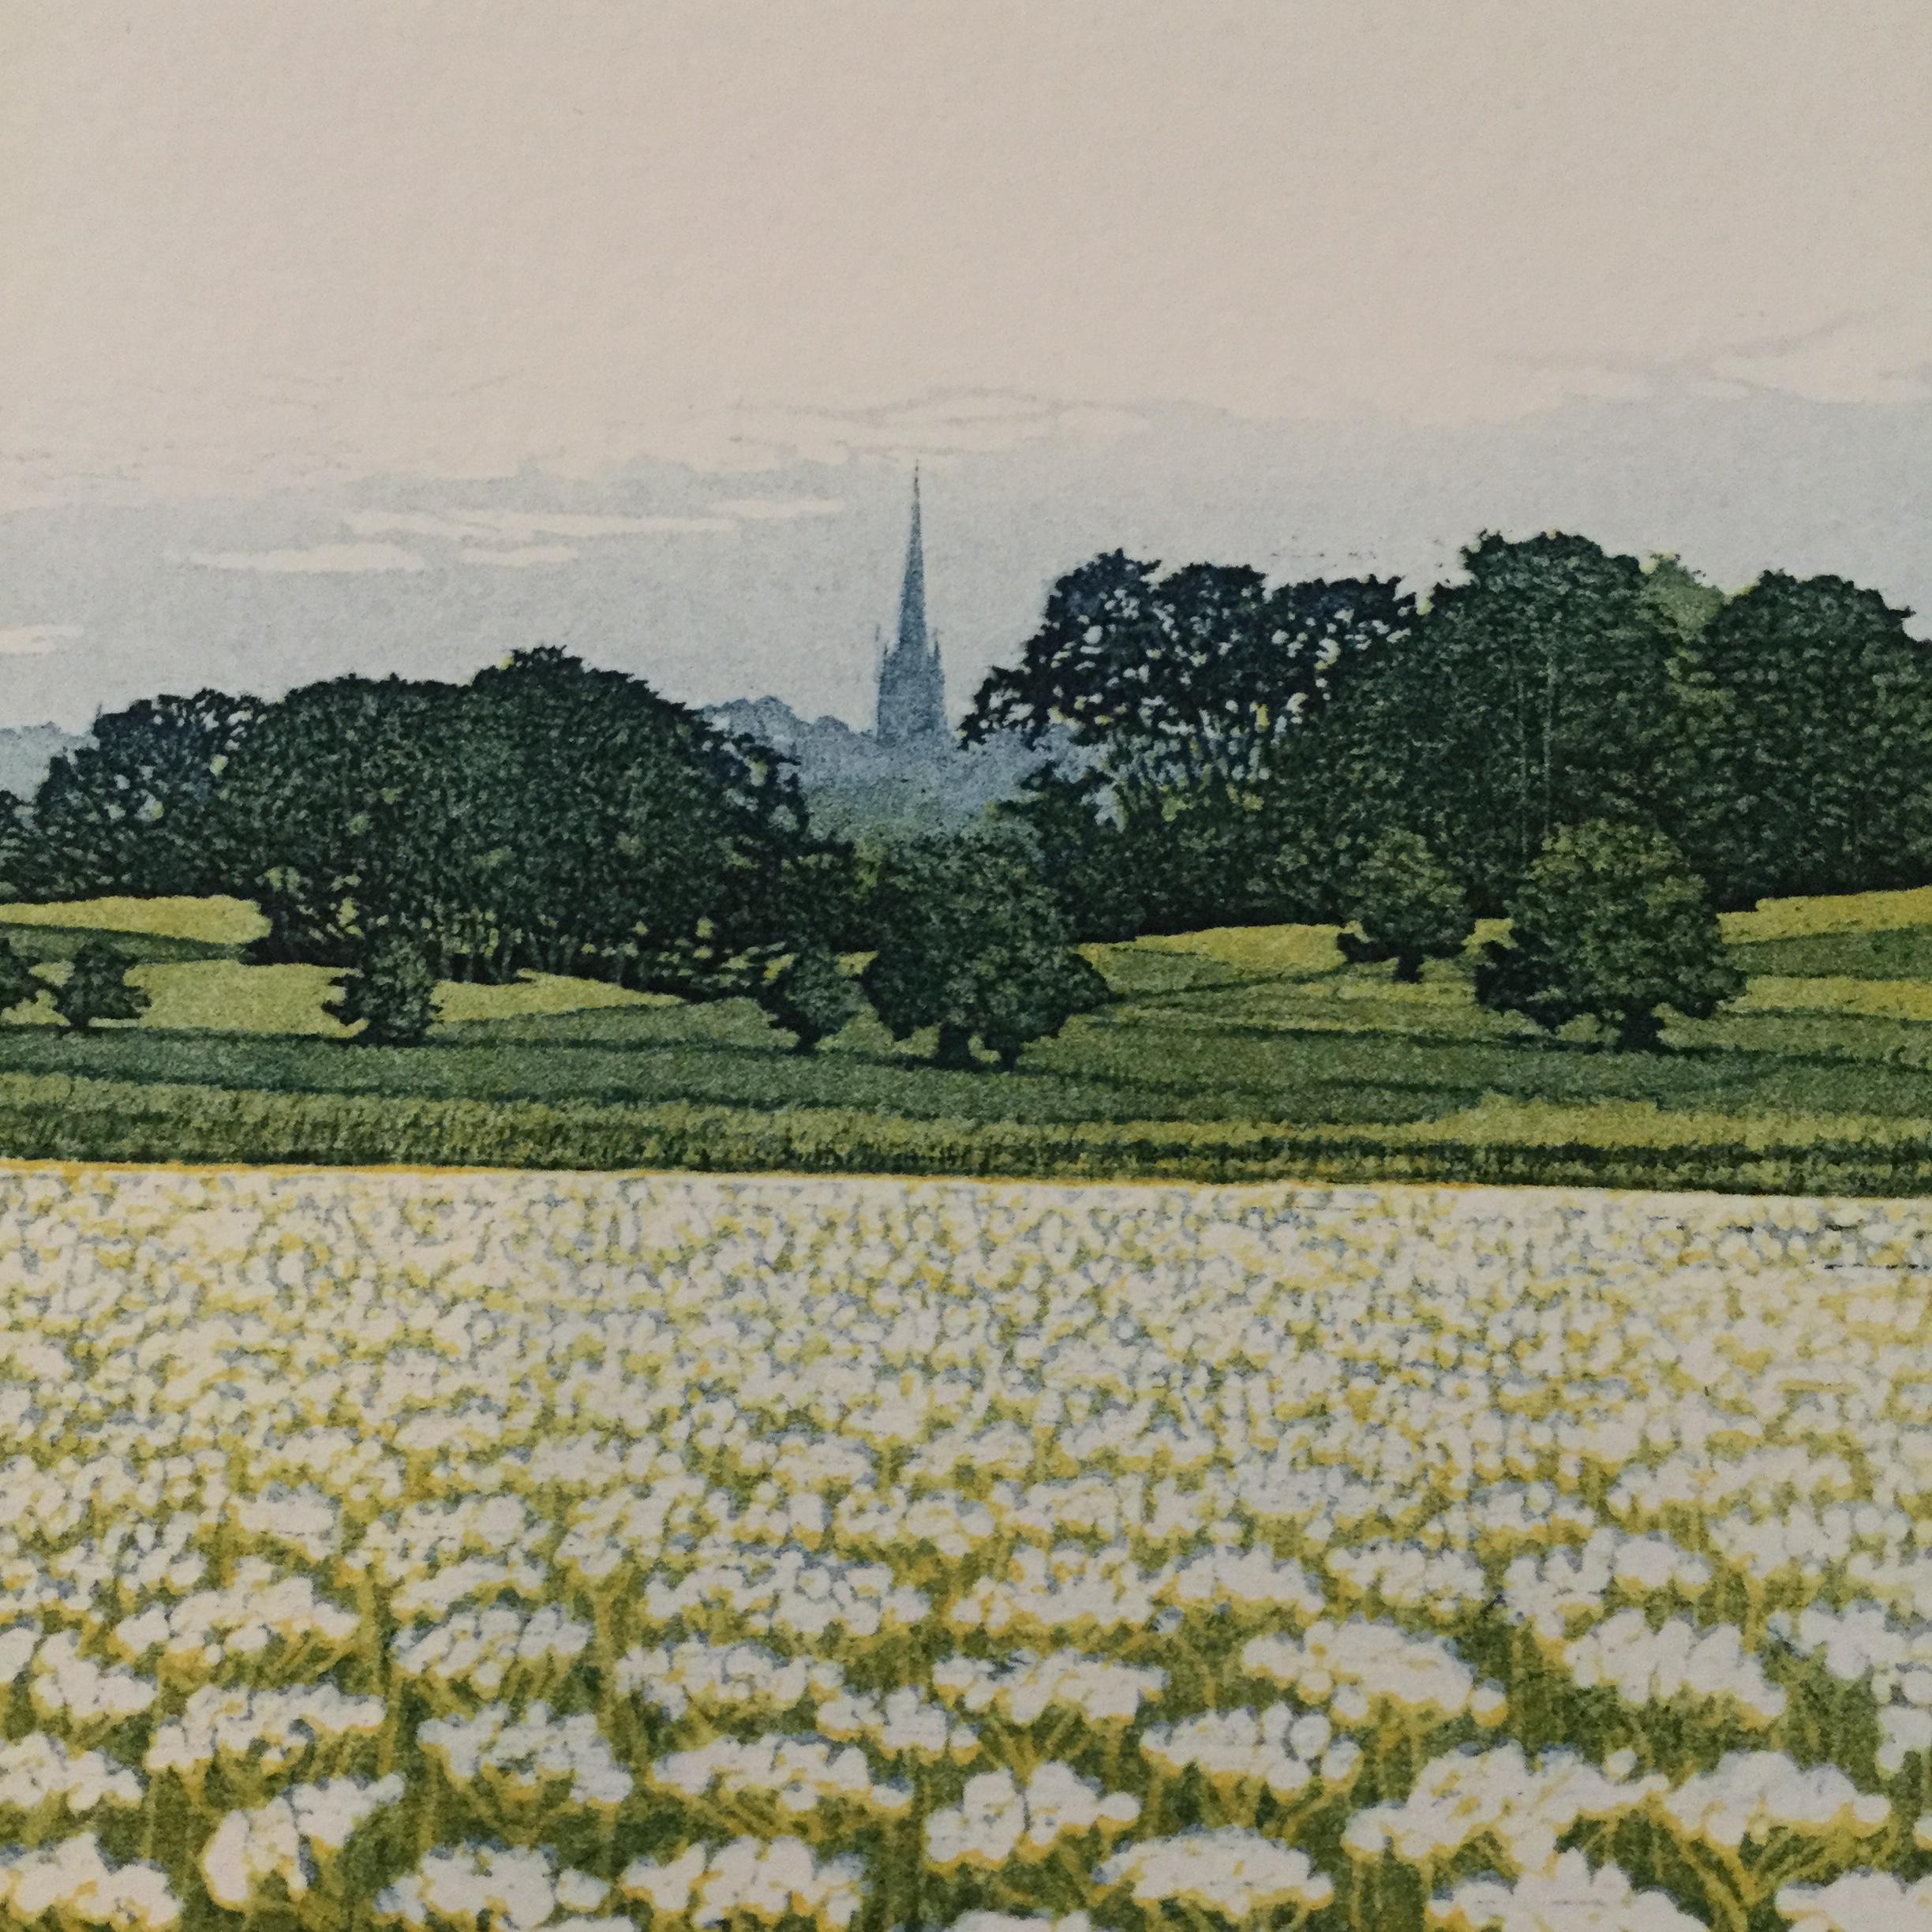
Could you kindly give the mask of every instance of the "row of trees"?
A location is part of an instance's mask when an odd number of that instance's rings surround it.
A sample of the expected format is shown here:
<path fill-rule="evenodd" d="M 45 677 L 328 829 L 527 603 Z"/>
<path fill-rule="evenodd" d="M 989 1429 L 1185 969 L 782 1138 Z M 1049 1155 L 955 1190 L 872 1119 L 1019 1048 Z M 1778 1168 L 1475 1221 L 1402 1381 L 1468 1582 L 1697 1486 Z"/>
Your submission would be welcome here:
<path fill-rule="evenodd" d="M 116 891 L 147 894 L 232 893 L 256 901 L 269 923 L 260 960 L 358 966 L 380 942 L 408 945 L 436 979 L 502 982 L 527 970 L 575 973 L 642 987 L 704 985 L 784 951 L 799 934 L 842 915 L 850 852 L 811 835 L 799 789 L 777 755 L 747 740 L 725 737 L 636 678 L 589 668 L 559 651 L 526 651 L 462 684 L 352 676 L 308 685 L 271 704 L 211 691 L 143 702 L 97 721 L 91 743 L 56 761 L 31 804 L 12 799 L 1 865 L 14 893 L 45 899 Z"/>
<path fill-rule="evenodd" d="M 36 973 L 9 939 L 0 935 L 0 1017 L 36 1005 L 43 994 L 48 994 L 52 1009 L 72 1032 L 86 1032 L 103 1020 L 129 1020 L 140 1018 L 150 1008 L 150 994 L 130 978 L 131 960 L 108 942 L 88 940 L 76 951 L 64 978 L 52 984 Z"/>
<path fill-rule="evenodd" d="M 1069 732 L 1082 749 L 1083 769 L 1043 774 L 1020 807 L 1078 927 L 1096 938 L 1249 919 L 1345 918 L 1365 859 L 1391 831 L 1413 834 L 1452 868 L 1479 912 L 1497 914 L 1554 833 L 1594 820 L 1642 826 L 1671 840 L 1720 907 L 1747 906 L 1762 897 L 1895 887 L 1932 879 L 1932 651 L 1905 630 L 1907 613 L 1843 578 L 1771 575 L 1727 597 L 1667 557 L 1642 565 L 1578 537 L 1550 534 L 1519 542 L 1487 536 L 1463 553 L 1460 579 L 1417 601 L 1386 578 L 1272 586 L 1249 568 L 1193 564 L 1174 570 L 1110 552 L 1063 576 L 1019 663 L 987 679 L 966 725 L 968 734 Z"/>
<path fill-rule="evenodd" d="M 1932 661 L 1882 598 L 1837 578 L 1771 576 L 1727 598 L 1667 558 L 1642 565 L 1574 537 L 1485 537 L 1464 553 L 1460 578 L 1418 601 L 1386 578 L 1271 585 L 1252 569 L 1200 564 L 1171 570 L 1110 552 L 1061 578 L 1018 663 L 985 680 L 965 727 L 1074 747 L 968 837 L 859 848 L 815 832 L 796 776 L 779 754 L 661 698 L 641 680 L 540 649 L 457 684 L 350 676 L 309 685 L 273 703 L 212 691 L 144 702 L 98 721 L 92 743 L 55 763 L 34 799 L 0 805 L 0 871 L 17 896 L 230 892 L 256 902 L 269 923 L 257 958 L 325 964 L 344 975 L 335 1010 L 369 1038 L 419 1038 L 440 981 L 564 972 L 700 997 L 750 994 L 807 1046 L 864 999 L 897 1034 L 934 1027 L 942 1061 L 972 1063 L 974 1043 L 1004 1061 L 1097 994 L 1071 942 L 1264 919 L 1354 921 L 1344 947 L 1407 976 L 1465 942 L 1473 916 L 1511 912 L 1518 929 L 1508 956 L 1485 960 L 1478 994 L 1549 1024 L 1588 1010 L 1637 1045 L 1649 1024 L 1562 982 L 1556 953 L 1604 949 L 1576 926 L 1537 953 L 1538 893 L 1599 912 L 1634 877 L 1679 954 L 1664 1004 L 1692 1012 L 1724 996 L 1711 909 L 1772 895 L 1900 886 L 1932 878 Z M 861 986 L 838 970 L 839 953 L 874 953 Z M 1597 977 L 1654 983 L 1627 960 Z"/>
<path fill-rule="evenodd" d="M 1108 996 L 1104 979 L 1073 946 L 1073 936 L 1024 839 L 991 827 L 964 836 L 921 838 L 900 845 L 883 860 L 874 883 L 872 914 L 878 943 L 862 972 L 850 973 L 822 931 L 802 930 L 779 957 L 756 957 L 686 992 L 738 992 L 754 1000 L 805 1054 L 869 1010 L 900 1040 L 933 1030 L 936 1065 L 961 1071 L 981 1065 L 976 1046 L 1010 1070 L 1028 1043 L 1057 1033 L 1073 1014 L 1097 1008 Z M 328 1006 L 369 1043 L 402 1045 L 422 1039 L 435 1018 L 436 979 L 419 945 L 391 930 L 358 954 Z"/>
<path fill-rule="evenodd" d="M 1509 936 L 1483 947 L 1473 979 L 1478 1004 L 1522 1016 L 1552 1032 L 1581 1019 L 1593 1019 L 1623 1049 L 1653 1050 L 1660 1044 L 1664 1011 L 1705 1019 L 1743 990 L 1743 976 L 1724 951 L 1720 926 L 1705 889 L 1669 839 L 1638 826 L 1600 820 L 1553 833 L 1508 899 Z M 1357 886 L 1354 925 L 1339 934 L 1340 950 L 1354 964 L 1391 960 L 1396 980 L 1419 980 L 1425 960 L 1460 954 L 1474 933 L 1476 917 L 1459 881 L 1415 833 L 1387 833 L 1364 862 Z"/>
<path fill-rule="evenodd" d="M 459 684 L 350 677 L 311 684 L 271 703 L 210 691 L 143 702 L 98 721 L 92 743 L 55 762 L 32 802 L 6 801 L 6 889 L 17 897 L 230 893 L 256 902 L 268 923 L 256 961 L 324 964 L 339 975 L 330 1009 L 362 1039 L 400 1043 L 423 1037 L 440 980 L 504 983 L 527 971 L 568 974 L 702 998 L 750 995 L 807 1049 L 868 1002 L 898 1038 L 934 1028 L 942 1064 L 978 1065 L 974 1043 L 1004 1063 L 1103 991 L 1020 826 L 988 826 L 964 839 L 923 839 L 868 856 L 814 833 L 797 781 L 777 754 L 661 698 L 641 680 L 540 649 Z M 862 984 L 838 968 L 840 952 L 874 951 Z"/>

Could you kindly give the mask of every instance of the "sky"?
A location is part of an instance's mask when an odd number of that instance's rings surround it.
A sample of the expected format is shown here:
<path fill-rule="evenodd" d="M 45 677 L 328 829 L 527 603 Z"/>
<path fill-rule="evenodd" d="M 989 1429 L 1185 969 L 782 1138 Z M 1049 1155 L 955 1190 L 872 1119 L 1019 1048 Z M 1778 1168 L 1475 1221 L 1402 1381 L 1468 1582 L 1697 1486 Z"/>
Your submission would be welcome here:
<path fill-rule="evenodd" d="M 140 694 L 210 683 L 267 691 L 346 669 L 459 676 L 524 643 L 558 642 L 695 702 L 762 694 L 864 721 L 876 626 L 892 617 L 912 464 L 924 474 L 931 601 L 956 706 L 1025 639 L 1053 578 L 1099 549 L 1254 562 L 1278 575 L 1379 571 L 1431 582 L 1480 530 L 1579 529 L 1619 549 L 1673 551 L 1728 586 L 1772 567 L 1852 575 L 1904 604 L 1932 607 L 1932 10 L 1920 0 L 1108 0 L 1108 4 L 432 0 L 5 0 L 0 43 L 0 723 L 86 721 Z"/>

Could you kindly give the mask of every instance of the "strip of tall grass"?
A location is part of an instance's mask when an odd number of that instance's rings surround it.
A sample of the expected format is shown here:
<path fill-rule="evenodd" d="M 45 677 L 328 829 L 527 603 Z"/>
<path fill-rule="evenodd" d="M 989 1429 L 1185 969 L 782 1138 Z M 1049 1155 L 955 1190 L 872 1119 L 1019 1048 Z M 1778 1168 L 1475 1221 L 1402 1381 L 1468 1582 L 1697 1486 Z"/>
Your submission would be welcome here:
<path fill-rule="evenodd" d="M 684 1104 L 544 1103 L 250 1090 L 54 1075 L 0 1074 L 0 1154 L 17 1159 L 155 1163 L 709 1170 L 1108 1179 L 1402 1181 L 1780 1193 L 1911 1195 L 1932 1193 L 1932 1126 L 1859 1117 L 1738 1117 L 1608 1105 L 1556 1107 L 1495 1100 L 1434 1121 L 1355 1127 L 1169 1121 L 1058 1122 L 908 1118 L 841 1108 L 749 1109 Z"/>

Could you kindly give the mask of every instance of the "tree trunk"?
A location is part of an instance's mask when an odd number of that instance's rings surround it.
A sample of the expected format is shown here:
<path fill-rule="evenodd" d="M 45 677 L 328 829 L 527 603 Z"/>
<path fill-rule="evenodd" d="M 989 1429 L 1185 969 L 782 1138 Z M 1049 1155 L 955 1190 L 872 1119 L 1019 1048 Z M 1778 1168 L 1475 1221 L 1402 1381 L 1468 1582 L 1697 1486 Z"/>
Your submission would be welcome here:
<path fill-rule="evenodd" d="M 968 1028 L 951 1023 L 940 1024 L 934 1058 L 935 1065 L 955 1070 L 972 1070 L 976 1065 L 971 1050 L 971 1033 Z"/>
<path fill-rule="evenodd" d="M 1627 1013 L 1622 1020 L 1616 1040 L 1618 1049 L 1623 1051 L 1654 1052 L 1661 1050 L 1661 1021 L 1654 1010 Z"/>
<path fill-rule="evenodd" d="M 1413 952 L 1399 951 L 1395 954 L 1393 977 L 1396 981 L 1408 983 L 1417 983 L 1421 980 L 1423 960 L 1422 955 Z"/>

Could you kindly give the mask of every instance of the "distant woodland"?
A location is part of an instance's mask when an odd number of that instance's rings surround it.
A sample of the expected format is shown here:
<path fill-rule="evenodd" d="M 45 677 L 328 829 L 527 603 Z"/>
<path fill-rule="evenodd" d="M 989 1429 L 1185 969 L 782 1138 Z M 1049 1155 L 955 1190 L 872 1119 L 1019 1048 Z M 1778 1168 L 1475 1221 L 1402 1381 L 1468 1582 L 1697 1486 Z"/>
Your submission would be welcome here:
<path fill-rule="evenodd" d="M 972 822 L 912 835 L 823 823 L 784 754 L 661 698 L 643 680 L 533 649 L 459 684 L 350 676 L 309 685 L 272 702 L 212 691 L 144 700 L 99 720 L 89 742 L 57 758 L 31 799 L 0 794 L 0 875 L 15 898 L 228 893 L 256 901 L 270 923 L 259 957 L 365 971 L 379 947 L 436 981 L 561 972 L 701 997 L 769 987 L 798 960 L 893 951 L 893 923 L 925 934 L 906 1025 L 930 1024 L 949 999 L 983 1043 L 1049 1030 L 1093 990 L 1043 968 L 1020 1020 L 980 1012 L 961 985 L 1024 981 L 1025 936 L 1002 929 L 1001 907 L 1017 907 L 1056 959 L 1076 942 L 1244 923 L 1353 921 L 1370 954 L 1404 962 L 1461 942 L 1474 917 L 1522 913 L 1532 878 L 1641 897 L 1667 877 L 1700 919 L 1769 897 L 1920 885 L 1932 877 L 1932 652 L 1878 593 L 1836 577 L 1766 576 L 1726 595 L 1669 557 L 1641 563 L 1575 536 L 1473 544 L 1455 580 L 1417 598 L 1386 578 L 1272 583 L 1252 567 L 1099 556 L 1059 580 L 1017 662 L 986 679 L 962 727 L 963 739 L 1061 749 Z M 905 988 L 908 939 L 867 989 Z"/>

